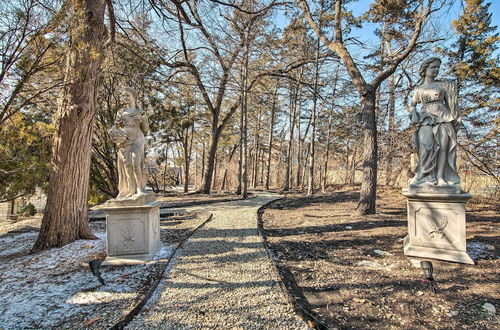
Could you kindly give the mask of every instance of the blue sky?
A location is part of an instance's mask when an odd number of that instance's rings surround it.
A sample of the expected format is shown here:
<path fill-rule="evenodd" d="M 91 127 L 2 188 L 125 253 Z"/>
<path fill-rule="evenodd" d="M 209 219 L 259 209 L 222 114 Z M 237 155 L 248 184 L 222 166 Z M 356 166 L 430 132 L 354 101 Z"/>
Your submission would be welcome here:
<path fill-rule="evenodd" d="M 453 31 L 451 24 L 452 20 L 457 19 L 462 12 L 463 6 L 463 1 L 455 1 L 454 5 L 447 13 L 443 14 L 440 20 L 442 27 L 448 31 Z M 497 27 L 497 31 L 500 31 L 500 0 L 491 0 L 490 3 L 489 11 L 492 15 L 492 25 Z M 371 2 L 373 1 L 361 0 L 351 4 L 349 7 L 357 17 L 368 9 Z M 355 36 L 363 40 L 369 41 L 373 39 L 372 28 L 369 24 L 365 24 L 363 28 L 357 31 L 353 31 Z M 279 12 L 276 18 L 276 24 L 282 29 L 289 21 Z"/>

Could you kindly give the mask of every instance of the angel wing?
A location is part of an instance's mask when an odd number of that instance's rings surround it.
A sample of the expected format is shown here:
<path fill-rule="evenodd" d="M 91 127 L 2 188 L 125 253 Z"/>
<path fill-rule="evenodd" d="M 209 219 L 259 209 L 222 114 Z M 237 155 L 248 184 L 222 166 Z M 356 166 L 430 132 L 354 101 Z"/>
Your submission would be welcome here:
<path fill-rule="evenodd" d="M 439 227 L 434 223 L 436 222 L 432 221 L 432 218 L 429 214 L 427 217 L 426 215 L 426 220 L 428 224 L 431 227 L 432 231 L 430 232 L 434 232 L 439 230 Z"/>
<path fill-rule="evenodd" d="M 442 220 L 438 223 L 438 230 L 441 231 L 447 226 L 448 222 L 448 220 L 446 216 L 444 216 Z"/>

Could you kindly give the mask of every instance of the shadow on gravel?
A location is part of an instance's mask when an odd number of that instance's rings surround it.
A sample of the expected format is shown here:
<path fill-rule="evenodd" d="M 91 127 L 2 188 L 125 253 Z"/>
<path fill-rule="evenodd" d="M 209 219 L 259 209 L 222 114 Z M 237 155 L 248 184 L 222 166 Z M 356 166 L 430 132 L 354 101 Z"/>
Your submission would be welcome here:
<path fill-rule="evenodd" d="M 2 235 L 0 235 L 0 239 L 12 237 L 18 235 L 29 232 L 36 232 L 40 231 L 40 228 L 28 225 L 26 226 L 12 230 Z"/>
<path fill-rule="evenodd" d="M 217 254 L 222 254 L 226 253 L 233 252 L 239 249 L 258 249 L 262 248 L 262 243 L 258 242 L 257 243 L 249 242 L 229 242 L 221 236 L 219 240 L 211 239 L 210 241 L 200 240 L 190 242 L 190 247 L 189 251 L 186 251 L 186 255 L 192 256 L 197 255 L 207 256 Z M 211 247 L 207 250 L 207 245 Z M 206 235 L 209 236 L 209 234 Z"/>
<path fill-rule="evenodd" d="M 347 226 L 352 227 L 348 230 L 363 230 L 375 228 L 388 227 L 400 227 L 406 225 L 406 222 L 404 221 L 387 220 L 382 222 L 360 222 L 344 223 L 335 225 L 319 226 L 312 226 L 295 228 L 279 229 L 264 229 L 263 231 L 266 236 L 275 237 L 280 237 L 307 234 L 311 234 L 333 232 L 345 232 Z"/>

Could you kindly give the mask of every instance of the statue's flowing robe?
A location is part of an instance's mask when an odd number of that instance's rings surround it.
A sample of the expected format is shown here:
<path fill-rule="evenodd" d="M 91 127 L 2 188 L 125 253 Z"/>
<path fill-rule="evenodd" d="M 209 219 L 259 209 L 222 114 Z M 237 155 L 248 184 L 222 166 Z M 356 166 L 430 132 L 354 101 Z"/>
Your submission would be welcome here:
<path fill-rule="evenodd" d="M 421 85 L 416 87 L 413 94 L 413 103 L 422 105 L 422 109 L 418 114 L 418 120 L 417 129 L 414 134 L 414 140 L 419 158 L 419 162 L 416 169 L 416 173 L 423 176 L 422 182 L 432 182 L 436 181 L 436 173 L 439 165 L 444 166 L 444 179 L 451 184 L 459 184 L 460 180 L 456 168 L 456 156 L 457 144 L 456 123 L 460 116 L 456 100 L 456 88 L 453 83 L 440 81 L 430 87 Z M 445 147 L 446 156 L 446 160 L 445 164 L 439 164 L 438 154 Z M 446 146 L 441 146 L 442 134 L 448 135 L 448 142 Z"/>
<path fill-rule="evenodd" d="M 119 178 L 118 190 L 121 197 L 125 196 L 131 193 L 135 195 L 135 192 L 129 192 L 128 180 L 137 180 L 137 186 L 145 188 L 147 178 L 144 174 L 141 178 L 127 178 L 126 166 L 132 166 L 140 168 L 142 173 L 146 173 L 146 164 L 145 160 L 146 142 L 144 134 L 149 130 L 149 124 L 146 117 L 141 115 L 141 109 L 137 109 L 119 110 L 114 124 L 126 133 L 126 142 L 119 147 L 117 157 L 117 163 Z"/>

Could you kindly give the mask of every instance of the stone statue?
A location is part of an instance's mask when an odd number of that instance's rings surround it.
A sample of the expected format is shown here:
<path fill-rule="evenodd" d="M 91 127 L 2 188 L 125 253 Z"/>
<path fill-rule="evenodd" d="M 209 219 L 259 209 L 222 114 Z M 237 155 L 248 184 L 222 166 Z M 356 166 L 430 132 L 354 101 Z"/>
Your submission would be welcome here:
<path fill-rule="evenodd" d="M 423 82 L 414 89 L 411 104 L 411 122 L 416 128 L 413 138 L 419 158 L 414 177 L 409 181 L 409 187 L 402 190 L 403 195 L 407 198 L 408 233 L 403 242 L 405 255 L 423 258 L 429 258 L 469 264 L 475 263 L 467 253 L 466 236 L 466 222 L 465 205 L 472 196 L 460 190 L 460 181 L 456 167 L 457 143 L 457 131 L 461 123 L 461 117 L 457 102 L 457 88 L 453 82 L 436 80 L 442 60 L 436 57 L 431 57 L 421 65 L 420 72 Z M 417 112 L 417 104 L 422 105 Z"/>
<path fill-rule="evenodd" d="M 145 263 L 153 259 L 155 255 L 162 245 L 160 238 L 160 203 L 155 201 L 154 193 L 146 191 L 147 174 L 146 169 L 146 142 L 145 135 L 149 129 L 147 113 L 136 105 L 136 91 L 130 88 L 125 88 L 120 96 L 125 102 L 125 107 L 118 111 L 113 127 L 109 131 L 110 138 L 117 145 L 117 165 L 119 177 L 118 196 L 114 199 L 109 200 L 97 208 L 106 213 L 106 249 L 107 257 L 102 264 L 109 265 L 125 265 Z"/>
<path fill-rule="evenodd" d="M 423 82 L 414 89 L 411 104 L 411 123 L 417 127 L 413 137 L 419 159 L 414 176 L 409 182 L 410 189 L 417 189 L 424 186 L 427 190 L 443 190 L 459 192 L 460 181 L 456 167 L 457 141 L 457 131 L 461 121 L 461 116 L 458 109 L 456 85 L 452 82 L 436 80 L 440 68 L 441 60 L 435 56 L 427 60 L 421 65 L 420 72 Z M 421 104 L 421 109 L 417 112 L 417 104 Z"/>
<path fill-rule="evenodd" d="M 117 156 L 117 162 L 119 178 L 119 183 L 118 187 L 119 193 L 116 199 L 112 200 L 114 202 L 122 200 L 137 200 L 147 195 L 146 190 L 147 173 L 145 163 L 146 140 L 144 135 L 149 131 L 149 124 L 146 112 L 140 109 L 136 105 L 136 95 L 134 90 L 130 88 L 125 88 L 121 94 L 126 104 L 125 108 L 118 111 L 114 125 L 109 131 L 110 136 L 112 140 L 118 147 Z"/>

